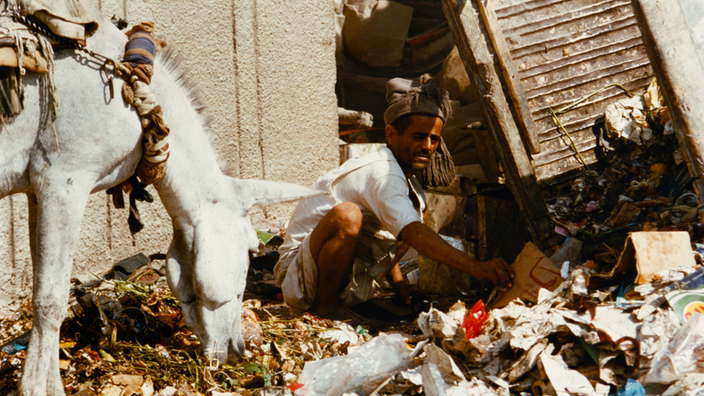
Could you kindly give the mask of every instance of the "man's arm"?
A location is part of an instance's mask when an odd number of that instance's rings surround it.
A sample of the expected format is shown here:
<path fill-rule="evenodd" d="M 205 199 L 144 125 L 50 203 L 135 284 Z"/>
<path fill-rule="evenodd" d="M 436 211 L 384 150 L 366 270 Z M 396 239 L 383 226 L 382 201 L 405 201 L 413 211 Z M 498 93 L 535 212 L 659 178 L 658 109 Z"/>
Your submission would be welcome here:
<path fill-rule="evenodd" d="M 401 258 L 407 253 L 410 248 L 410 246 L 403 242 L 399 242 L 397 248 L 395 256 L 392 261 L 393 265 L 392 267 L 386 275 L 387 280 L 393 285 L 395 285 L 398 283 L 404 282 L 404 278 L 401 270 L 399 264 Z"/>
<path fill-rule="evenodd" d="M 471 275 L 477 279 L 489 279 L 498 287 L 511 287 L 515 274 L 513 270 L 501 257 L 485 262 L 476 261 L 463 252 L 453 247 L 427 226 L 419 222 L 413 222 L 402 229 L 399 235 L 399 239 L 415 249 L 421 254 L 430 259 L 457 269 Z"/>
<path fill-rule="evenodd" d="M 410 248 L 407 244 L 399 241 L 395 257 L 392 261 L 393 265 L 386 275 L 387 279 L 394 289 L 397 295 L 400 294 L 405 301 L 409 296 L 407 291 L 405 279 L 399 265 L 400 259 L 407 253 Z"/>
<path fill-rule="evenodd" d="M 424 292 L 416 285 L 409 285 L 406 280 L 400 268 L 399 263 L 400 259 L 405 255 L 410 248 L 410 246 L 403 242 L 399 242 L 396 254 L 393 260 L 393 265 L 389 272 L 385 276 L 394 289 L 395 295 L 397 302 L 410 306 L 415 311 L 420 311 L 422 301 L 427 298 Z"/>

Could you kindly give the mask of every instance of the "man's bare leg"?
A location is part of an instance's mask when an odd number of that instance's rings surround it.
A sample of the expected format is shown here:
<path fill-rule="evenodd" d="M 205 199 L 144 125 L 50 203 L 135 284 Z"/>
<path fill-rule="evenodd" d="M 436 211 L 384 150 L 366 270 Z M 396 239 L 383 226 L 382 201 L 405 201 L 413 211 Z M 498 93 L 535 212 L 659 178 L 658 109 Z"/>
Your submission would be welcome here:
<path fill-rule="evenodd" d="M 355 248 L 361 234 L 363 217 L 360 209 L 355 203 L 346 202 L 337 205 L 325 216 L 312 232 L 310 239 L 310 247 L 312 256 L 318 266 L 318 280 L 317 291 L 314 302 L 310 310 L 316 314 L 326 314 L 342 305 L 340 293 L 348 280 L 354 258 Z"/>

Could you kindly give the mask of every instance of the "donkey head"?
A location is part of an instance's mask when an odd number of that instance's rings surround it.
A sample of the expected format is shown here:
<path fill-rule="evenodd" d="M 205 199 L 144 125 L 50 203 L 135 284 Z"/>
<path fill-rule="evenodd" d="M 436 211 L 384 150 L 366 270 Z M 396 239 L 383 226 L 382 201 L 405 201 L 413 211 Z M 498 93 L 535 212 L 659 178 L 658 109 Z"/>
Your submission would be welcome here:
<path fill-rule="evenodd" d="M 180 259 L 181 263 L 169 266 L 170 284 L 181 301 L 188 325 L 200 340 L 205 355 L 226 363 L 236 361 L 244 352 L 244 341 L 241 331 L 241 306 L 249 263 L 249 252 L 257 250 L 259 243 L 247 213 L 252 206 L 288 201 L 319 194 L 320 192 L 293 184 L 255 180 L 240 180 L 227 177 L 228 193 L 216 202 L 203 202 L 199 217 L 191 228 L 176 231 L 182 242 L 191 246 L 189 254 L 179 251 L 176 235 L 169 256 L 175 260 Z M 183 266 L 184 261 L 189 262 L 191 266 Z"/>

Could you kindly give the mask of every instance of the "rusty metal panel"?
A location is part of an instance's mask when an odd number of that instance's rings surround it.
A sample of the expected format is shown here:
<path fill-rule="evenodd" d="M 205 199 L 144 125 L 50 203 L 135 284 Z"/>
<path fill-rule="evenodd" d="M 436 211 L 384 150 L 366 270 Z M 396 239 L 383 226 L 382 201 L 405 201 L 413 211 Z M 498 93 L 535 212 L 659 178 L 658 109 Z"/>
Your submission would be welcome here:
<path fill-rule="evenodd" d="M 532 157 L 538 181 L 546 182 L 583 166 L 582 159 L 588 164 L 594 163 L 598 132 L 594 126 L 609 104 L 626 97 L 625 93 L 617 87 L 608 88 L 559 117 L 569 137 L 559 130 L 552 119 L 550 109 L 556 110 L 612 84 L 620 84 L 630 91 L 640 93 L 652 79 L 653 74 L 633 12 L 630 0 L 495 0 L 491 2 L 509 48 L 514 65 L 524 89 L 526 101 L 537 128 L 541 151 Z"/>

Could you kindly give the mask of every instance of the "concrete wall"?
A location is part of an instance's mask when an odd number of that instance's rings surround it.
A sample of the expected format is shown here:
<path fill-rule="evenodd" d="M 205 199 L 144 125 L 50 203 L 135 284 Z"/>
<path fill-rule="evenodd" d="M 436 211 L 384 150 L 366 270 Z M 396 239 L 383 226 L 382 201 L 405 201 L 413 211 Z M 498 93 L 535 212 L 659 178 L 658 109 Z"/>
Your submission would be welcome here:
<path fill-rule="evenodd" d="M 123 18 L 132 24 L 144 21 L 155 21 L 158 35 L 163 37 L 183 55 L 192 78 L 198 85 L 213 121 L 214 144 L 241 177 L 288 181 L 309 185 L 320 175 L 338 164 L 336 99 L 334 94 L 335 74 L 335 39 L 333 2 L 328 0 L 293 1 L 287 0 L 206 0 L 197 2 L 188 0 L 91 0 L 92 5 L 104 16 Z M 146 228 L 133 237 L 127 227 L 127 210 L 114 210 L 105 192 L 92 195 L 86 214 L 74 264 L 74 277 L 88 281 L 93 273 L 103 273 L 116 261 L 140 252 L 148 254 L 167 251 L 171 236 L 170 220 L 159 203 L 139 205 Z M 31 264 L 28 245 L 26 197 L 18 195 L 0 200 L 0 317 L 12 316 L 31 293 Z M 285 221 L 294 206 L 289 204 L 266 208 L 256 215 Z"/>

